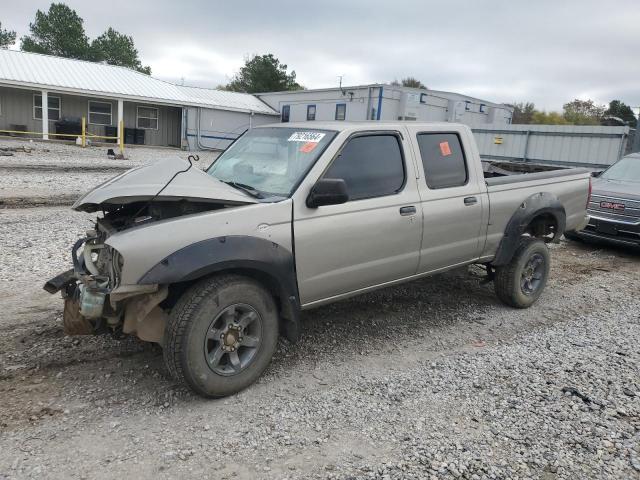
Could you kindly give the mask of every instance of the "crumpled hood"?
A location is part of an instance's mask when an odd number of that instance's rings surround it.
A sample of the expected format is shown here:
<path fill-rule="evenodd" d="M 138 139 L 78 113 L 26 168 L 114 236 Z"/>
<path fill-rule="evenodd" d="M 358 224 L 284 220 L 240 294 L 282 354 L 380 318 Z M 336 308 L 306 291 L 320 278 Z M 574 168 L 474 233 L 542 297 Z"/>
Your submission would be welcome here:
<path fill-rule="evenodd" d="M 160 191 L 176 172 L 186 169 L 189 165 L 187 161 L 179 158 L 162 160 L 156 163 L 131 169 L 107 181 L 91 190 L 76 201 L 72 207 L 74 210 L 91 212 L 97 210 L 101 204 L 126 204 L 141 201 L 150 200 Z M 157 198 L 164 200 L 170 199 L 219 202 L 227 204 L 243 204 L 258 203 L 257 200 L 223 183 L 202 171 L 196 165 L 187 171 L 177 175 Z"/>
<path fill-rule="evenodd" d="M 592 194 L 610 197 L 640 201 L 640 183 L 636 182 L 612 180 L 601 178 L 594 178 L 592 182 Z"/>

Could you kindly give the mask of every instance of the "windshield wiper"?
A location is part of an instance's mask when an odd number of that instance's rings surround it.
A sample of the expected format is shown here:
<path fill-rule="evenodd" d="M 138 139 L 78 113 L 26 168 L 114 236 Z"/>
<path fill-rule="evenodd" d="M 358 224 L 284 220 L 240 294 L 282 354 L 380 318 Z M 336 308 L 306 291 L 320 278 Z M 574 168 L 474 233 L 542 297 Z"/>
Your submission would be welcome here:
<path fill-rule="evenodd" d="M 224 183 L 244 192 L 254 198 L 260 199 L 264 198 L 263 194 L 252 186 L 237 182 L 233 181 L 226 181 L 220 180 Z"/>

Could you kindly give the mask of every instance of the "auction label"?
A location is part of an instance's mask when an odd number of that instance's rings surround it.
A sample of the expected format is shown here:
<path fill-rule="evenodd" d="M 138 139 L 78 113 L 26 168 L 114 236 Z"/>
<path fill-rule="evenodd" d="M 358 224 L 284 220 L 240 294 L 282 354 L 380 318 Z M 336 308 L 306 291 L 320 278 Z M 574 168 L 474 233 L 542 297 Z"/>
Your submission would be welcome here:
<path fill-rule="evenodd" d="M 326 134 L 318 132 L 294 132 L 288 139 L 289 142 L 302 142 L 309 143 L 307 142 L 315 143 L 319 143 Z"/>

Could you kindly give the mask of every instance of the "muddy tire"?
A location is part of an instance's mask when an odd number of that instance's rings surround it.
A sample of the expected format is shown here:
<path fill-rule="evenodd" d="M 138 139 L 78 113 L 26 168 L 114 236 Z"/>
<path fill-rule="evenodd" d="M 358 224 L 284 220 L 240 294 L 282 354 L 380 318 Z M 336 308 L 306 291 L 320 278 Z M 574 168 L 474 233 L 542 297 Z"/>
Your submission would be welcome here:
<path fill-rule="evenodd" d="M 166 366 L 172 376 L 187 385 L 198 394 L 207 397 L 224 397 L 235 393 L 254 383 L 267 367 L 277 347 L 278 335 L 278 312 L 273 298 L 260 284 L 249 278 L 236 275 L 223 275 L 202 280 L 185 292 L 172 310 L 164 336 L 163 353 Z"/>
<path fill-rule="evenodd" d="M 541 240 L 533 238 L 523 237 L 511 261 L 506 265 L 496 268 L 494 284 L 497 296 L 504 304 L 517 308 L 528 308 L 539 298 L 547 282 L 550 266 L 550 256 L 546 244 Z"/>

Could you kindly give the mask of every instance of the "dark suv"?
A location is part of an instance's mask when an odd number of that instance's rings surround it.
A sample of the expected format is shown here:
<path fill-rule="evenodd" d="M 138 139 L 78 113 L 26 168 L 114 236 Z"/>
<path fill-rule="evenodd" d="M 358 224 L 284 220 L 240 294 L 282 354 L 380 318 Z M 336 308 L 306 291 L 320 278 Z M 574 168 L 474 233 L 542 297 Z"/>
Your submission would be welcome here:
<path fill-rule="evenodd" d="M 584 239 L 603 240 L 608 242 L 640 248 L 640 153 L 634 153 L 624 157 L 593 179 L 592 193 L 588 206 L 589 222 L 583 231 L 565 233 L 566 237 L 572 239 Z"/>

